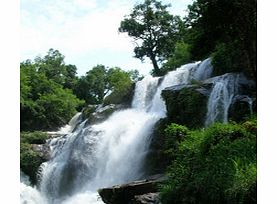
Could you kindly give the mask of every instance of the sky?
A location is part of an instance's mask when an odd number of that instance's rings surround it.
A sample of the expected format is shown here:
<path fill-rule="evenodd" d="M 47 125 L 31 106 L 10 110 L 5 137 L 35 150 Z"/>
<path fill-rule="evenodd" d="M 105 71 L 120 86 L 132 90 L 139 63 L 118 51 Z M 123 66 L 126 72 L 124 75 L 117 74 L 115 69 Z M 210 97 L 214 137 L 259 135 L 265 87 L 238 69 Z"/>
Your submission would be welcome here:
<path fill-rule="evenodd" d="M 150 60 L 145 60 L 144 64 L 138 59 L 133 57 L 134 41 L 125 33 L 119 33 L 118 28 L 125 15 L 129 14 L 136 3 L 140 3 L 144 0 L 21 0 L 20 5 L 20 62 L 29 59 L 33 60 L 37 56 L 45 56 L 50 48 L 59 50 L 65 57 L 65 64 L 73 64 L 77 66 L 78 75 L 83 75 L 94 66 L 98 64 L 102 64 L 111 67 L 119 67 L 125 70 L 138 69 L 142 75 L 148 74 L 152 68 Z M 171 14 L 183 16 L 186 12 L 187 5 L 193 0 L 162 0 L 163 4 L 171 4 L 169 10 Z"/>

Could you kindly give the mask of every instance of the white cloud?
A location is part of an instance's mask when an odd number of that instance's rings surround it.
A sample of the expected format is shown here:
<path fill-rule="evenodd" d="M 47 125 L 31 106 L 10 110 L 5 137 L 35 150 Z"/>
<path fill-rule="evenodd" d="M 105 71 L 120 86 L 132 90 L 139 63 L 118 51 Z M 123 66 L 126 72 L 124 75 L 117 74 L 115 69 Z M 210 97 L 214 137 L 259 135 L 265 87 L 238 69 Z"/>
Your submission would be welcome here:
<path fill-rule="evenodd" d="M 33 59 L 36 55 L 40 54 L 44 55 L 49 48 L 57 49 L 66 56 L 65 62 L 75 64 L 80 69 L 79 72 L 83 73 L 99 62 L 101 59 L 106 58 L 106 61 L 100 63 L 107 64 L 111 64 L 115 62 L 114 66 L 129 67 L 140 69 L 145 73 L 145 66 L 149 67 L 146 73 L 150 71 L 149 64 L 141 64 L 138 59 L 133 59 L 133 45 L 130 38 L 125 34 L 118 34 L 118 29 L 120 22 L 125 15 L 129 14 L 136 0 L 111 0 L 107 1 L 93 0 L 37 0 L 22 0 L 21 5 L 21 61 L 29 58 Z M 112 56 L 108 56 L 107 53 L 111 54 L 116 53 L 119 59 L 117 60 Z M 177 11 L 175 7 L 171 9 Z M 83 59 L 86 63 L 80 61 Z"/>

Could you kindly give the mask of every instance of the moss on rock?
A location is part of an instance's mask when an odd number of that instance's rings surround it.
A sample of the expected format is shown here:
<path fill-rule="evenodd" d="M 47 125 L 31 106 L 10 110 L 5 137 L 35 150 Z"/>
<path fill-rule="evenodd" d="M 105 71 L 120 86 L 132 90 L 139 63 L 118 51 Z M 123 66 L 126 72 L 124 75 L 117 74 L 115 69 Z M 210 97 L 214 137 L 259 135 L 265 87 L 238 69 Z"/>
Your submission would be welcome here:
<path fill-rule="evenodd" d="M 20 168 L 24 173 L 30 177 L 30 180 L 32 184 L 36 184 L 36 174 L 38 169 L 41 164 L 42 163 L 46 161 L 39 153 L 34 151 L 31 144 L 25 143 L 21 143 L 20 146 Z"/>
<path fill-rule="evenodd" d="M 180 89 L 173 89 L 169 88 L 163 91 L 162 95 L 166 103 L 167 113 L 168 119 L 172 122 L 185 125 L 190 128 L 198 128 L 203 126 L 205 119 L 207 108 L 207 101 L 208 97 L 204 90 L 205 88 L 200 85 L 187 85 Z"/>

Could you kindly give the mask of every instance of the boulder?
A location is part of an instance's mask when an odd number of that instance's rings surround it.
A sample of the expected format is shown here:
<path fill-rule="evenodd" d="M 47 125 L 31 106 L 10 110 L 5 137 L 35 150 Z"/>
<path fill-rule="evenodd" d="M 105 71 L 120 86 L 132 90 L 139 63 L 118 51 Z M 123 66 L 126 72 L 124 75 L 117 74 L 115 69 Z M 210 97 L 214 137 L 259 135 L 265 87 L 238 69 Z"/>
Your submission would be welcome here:
<path fill-rule="evenodd" d="M 109 94 L 103 99 L 103 105 L 116 104 L 122 104 L 128 107 L 131 107 L 131 105 L 135 89 L 135 83 L 132 83 L 119 90 L 115 90 L 113 91 Z"/>
<path fill-rule="evenodd" d="M 127 106 L 123 105 L 110 104 L 105 106 L 100 105 L 93 111 L 88 115 L 86 116 L 88 119 L 86 123 L 86 127 L 87 125 L 96 124 L 102 122 L 107 119 L 110 115 L 116 111 L 121 109 L 125 109 L 126 107 Z"/>
<path fill-rule="evenodd" d="M 50 159 L 51 155 L 51 151 L 49 146 L 46 142 L 45 144 L 32 144 L 32 148 L 34 152 L 37 152 L 42 159 L 46 161 L 48 161 Z"/>
<path fill-rule="evenodd" d="M 254 101 L 253 99 L 248 96 L 244 95 L 239 95 L 235 97 L 234 97 L 231 104 L 229 108 L 228 115 L 229 120 L 240 122 L 244 120 L 255 112 Z"/>
<path fill-rule="evenodd" d="M 131 203 L 134 204 L 161 204 L 160 200 L 159 193 L 146 193 L 148 194 L 138 195 L 134 196 L 134 198 Z"/>
<path fill-rule="evenodd" d="M 136 181 L 131 182 L 131 183 L 113 186 L 112 187 L 99 189 L 98 192 L 102 199 L 106 204 L 126 204 L 135 203 L 137 202 L 149 200 L 151 196 L 150 195 L 149 196 L 143 194 L 156 193 L 158 190 L 157 185 L 161 183 L 166 180 L 166 176 L 158 174 L 160 175 L 155 175 L 147 179 Z M 152 195 L 152 201 L 155 197 L 155 201 L 158 198 Z"/>
<path fill-rule="evenodd" d="M 183 124 L 190 128 L 198 128 L 204 126 L 205 118 L 207 110 L 207 102 L 210 91 L 209 89 L 211 85 L 209 84 L 197 84 L 189 85 L 183 84 L 185 85 L 180 85 L 166 88 L 162 93 L 162 97 L 164 98 L 166 104 L 167 112 L 168 119 L 172 122 L 178 123 L 179 124 Z"/>

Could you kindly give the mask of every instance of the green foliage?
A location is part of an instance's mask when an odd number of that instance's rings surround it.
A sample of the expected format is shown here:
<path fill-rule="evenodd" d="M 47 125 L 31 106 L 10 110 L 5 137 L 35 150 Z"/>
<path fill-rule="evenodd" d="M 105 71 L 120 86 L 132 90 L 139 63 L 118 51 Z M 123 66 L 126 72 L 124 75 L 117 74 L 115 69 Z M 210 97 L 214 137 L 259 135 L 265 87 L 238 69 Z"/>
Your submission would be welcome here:
<path fill-rule="evenodd" d="M 132 81 L 135 82 L 142 80 L 144 77 L 143 75 L 140 75 L 139 71 L 135 69 L 136 70 L 131 70 L 127 72 L 129 75 Z"/>
<path fill-rule="evenodd" d="M 61 85 L 65 88 L 73 88 L 73 87 L 77 81 L 77 75 L 76 77 L 77 71 L 76 73 L 77 69 L 75 65 L 65 65 L 64 60 L 64 56 L 57 50 L 55 50 L 51 48 L 48 52 L 47 55 L 42 58 L 38 57 L 35 60 L 34 67 L 35 65 L 36 69 L 39 73 L 43 73 L 47 78 L 48 79 L 53 81 Z"/>
<path fill-rule="evenodd" d="M 180 18 L 176 16 L 171 15 L 166 9 L 171 5 L 162 5 L 160 1 L 154 0 L 145 0 L 143 3 L 136 5 L 133 9 L 131 14 L 122 21 L 119 28 L 119 32 L 127 32 L 129 36 L 133 37 L 137 44 L 134 50 L 135 54 L 135 57 L 140 59 L 143 61 L 145 57 L 149 57 L 153 64 L 154 69 L 153 73 L 156 75 L 160 74 L 158 63 L 164 61 L 166 57 L 170 56 L 174 49 L 174 46 L 179 37 L 178 32 L 179 30 Z"/>
<path fill-rule="evenodd" d="M 104 65 L 97 65 L 87 72 L 86 75 L 80 78 L 76 86 L 75 92 L 78 97 L 85 100 L 87 104 L 97 104 L 101 103 L 105 95 L 106 87 L 106 69 Z"/>
<path fill-rule="evenodd" d="M 168 171 L 169 179 L 161 188 L 162 202 L 166 204 L 169 203 L 173 204 L 192 203 L 256 203 L 256 135 L 251 131 L 242 125 L 236 124 L 215 124 L 205 130 L 190 131 L 189 133 L 181 142 L 178 149 L 177 158 L 170 167 Z"/>
<path fill-rule="evenodd" d="M 43 144 L 45 143 L 47 138 L 48 138 L 48 135 L 46 133 L 38 131 L 34 131 L 36 132 L 21 132 L 20 135 L 20 141 L 21 143 L 38 144 Z"/>
<path fill-rule="evenodd" d="M 130 74 L 124 71 L 119 68 L 112 68 L 108 70 L 107 74 L 108 88 L 111 92 L 104 100 L 104 104 L 109 104 L 113 103 L 114 104 L 125 103 L 129 103 L 132 99 L 133 94 L 132 93 L 133 88 L 133 83 L 130 77 Z"/>
<path fill-rule="evenodd" d="M 74 82 L 70 85 L 70 79 L 74 79 L 76 71 L 76 67 L 72 65 L 63 65 L 63 58 L 59 52 L 50 49 L 50 53 L 42 59 L 36 58 L 35 63 L 28 60 L 20 64 L 20 100 L 21 130 L 25 131 L 28 130 L 35 130 L 54 129 L 63 125 L 76 113 L 76 109 L 84 103 L 80 100 L 70 90 L 65 88 L 65 86 L 72 87 Z M 68 70 L 66 79 L 60 72 L 54 69 L 63 69 L 59 66 L 64 66 L 64 70 Z M 63 82 L 68 81 L 67 85 Z"/>
<path fill-rule="evenodd" d="M 182 141 L 189 132 L 189 131 L 185 126 L 179 125 L 175 123 L 170 123 L 172 124 L 168 125 L 164 131 L 165 142 L 164 147 L 164 152 L 168 157 L 172 159 L 175 158 L 177 153 L 180 142 Z"/>
<path fill-rule="evenodd" d="M 196 90 L 201 87 L 198 85 L 190 85 L 192 86 L 187 86 L 180 90 L 163 90 L 162 95 L 166 103 L 167 115 L 170 121 L 176 123 L 180 124 L 184 124 L 190 128 L 198 128 L 203 126 L 205 118 L 207 107 L 207 97 Z"/>
<path fill-rule="evenodd" d="M 103 101 L 105 105 L 106 104 L 115 103 L 115 104 L 125 102 L 131 100 L 132 94 L 131 94 L 133 87 L 132 76 L 134 81 L 138 79 L 139 75 L 138 71 L 126 72 L 121 69 L 117 67 L 111 68 L 107 68 L 103 65 L 97 65 L 87 72 L 86 75 L 81 77 L 78 82 L 74 91 L 78 97 L 85 100 L 87 104 L 101 104 Z"/>
<path fill-rule="evenodd" d="M 76 76 L 77 72 L 76 66 L 72 65 L 66 65 L 64 62 L 64 56 L 57 50 L 50 49 L 46 56 L 42 58 L 38 57 L 33 62 L 28 60 L 20 64 L 20 97 L 21 119 L 21 130 L 25 131 L 36 130 L 43 130 L 54 129 L 63 125 L 79 110 L 80 111 L 84 103 L 94 105 L 103 103 L 104 97 L 106 96 L 104 104 L 115 103 L 129 103 L 132 99 L 134 85 L 133 83 L 141 78 L 137 70 L 133 70 L 129 72 L 125 72 L 119 68 L 107 68 L 103 65 L 97 65 L 87 72 L 86 75 L 79 78 Z"/>
<path fill-rule="evenodd" d="M 253 134 L 257 134 L 257 118 L 258 117 L 254 116 L 250 118 L 246 121 L 242 123 L 243 128 L 249 132 Z"/>
<path fill-rule="evenodd" d="M 191 45 L 191 52 L 193 60 L 200 60 L 215 52 L 214 56 L 215 64 L 218 73 L 225 73 L 233 70 L 242 71 L 251 78 L 256 79 L 256 46 L 257 24 L 256 20 L 257 16 L 257 0 L 235 0 L 231 1 L 227 0 L 198 0 L 193 2 L 193 4 L 188 7 L 189 12 L 188 16 L 184 19 L 186 28 L 185 30 L 184 41 Z"/>
<path fill-rule="evenodd" d="M 177 42 L 175 46 L 175 49 L 172 56 L 170 57 L 166 63 L 164 63 L 161 69 L 161 71 L 164 75 L 165 74 L 169 71 L 173 70 L 181 66 L 182 65 L 189 63 L 191 59 L 190 48 L 189 44 L 182 42 Z"/>
<path fill-rule="evenodd" d="M 41 127 L 45 126 L 45 128 L 50 127 L 54 128 L 55 127 L 59 127 L 65 124 L 71 119 L 74 114 L 76 114 L 76 109 L 77 107 L 82 105 L 84 103 L 81 101 L 74 95 L 73 96 L 72 90 L 59 88 L 53 91 L 55 92 L 43 95 L 36 101 L 37 103 L 40 108 L 40 113 L 41 115 L 39 117 L 42 123 L 43 123 Z"/>
<path fill-rule="evenodd" d="M 226 191 L 226 196 L 230 199 L 235 199 L 237 203 L 249 203 L 253 202 L 254 203 L 257 191 L 257 164 L 254 162 L 245 162 L 238 158 L 239 159 L 233 161 L 234 163 L 235 172 L 234 177 L 233 184 Z"/>
<path fill-rule="evenodd" d="M 32 146 L 31 144 L 25 143 L 21 143 L 20 146 L 20 168 L 24 173 L 30 177 L 30 180 L 32 184 L 35 184 L 36 180 L 36 173 L 41 163 L 45 162 L 45 161 L 38 153 L 33 151 Z"/>
<path fill-rule="evenodd" d="M 215 74 L 213 75 L 221 75 L 225 73 L 234 72 L 240 72 L 242 68 L 244 65 L 242 49 L 239 49 L 240 47 L 239 43 L 237 43 L 233 42 L 228 44 L 222 43 L 217 45 L 215 49 L 215 51 L 212 56 L 212 64 L 214 69 L 213 73 Z"/>

